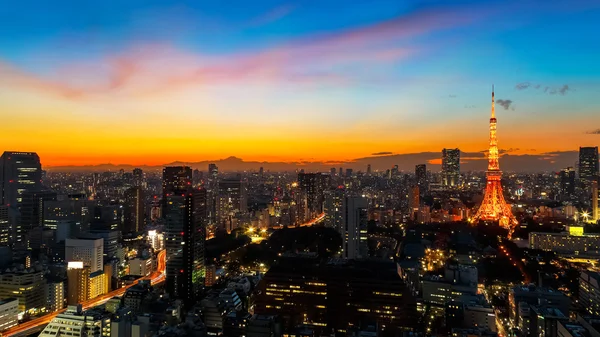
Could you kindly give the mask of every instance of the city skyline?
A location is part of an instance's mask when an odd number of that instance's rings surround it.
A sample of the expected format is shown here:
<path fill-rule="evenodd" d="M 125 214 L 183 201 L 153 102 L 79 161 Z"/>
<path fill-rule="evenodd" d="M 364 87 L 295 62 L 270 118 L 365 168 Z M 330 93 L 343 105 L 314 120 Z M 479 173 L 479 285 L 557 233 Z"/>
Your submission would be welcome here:
<path fill-rule="evenodd" d="M 405 4 L 359 2 L 347 7 L 336 1 L 325 3 L 282 3 L 263 1 L 254 6 L 207 4 L 168 4 L 153 2 L 121 4 L 118 11 L 111 6 L 56 4 L 54 9 L 17 3 L 5 7 L 0 31 L 0 67 L 0 112 L 4 119 L 0 140 L 6 150 L 38 152 L 46 168 L 110 163 L 137 166 L 212 161 L 233 156 L 251 162 L 290 163 L 299 167 L 365 166 L 386 167 L 389 160 L 408 167 L 423 163 L 439 166 L 441 148 L 461 148 L 461 168 L 485 169 L 483 153 L 487 145 L 488 99 L 492 83 L 496 85 L 499 125 L 502 132 L 503 170 L 555 170 L 575 164 L 579 146 L 597 146 L 600 142 L 597 99 L 600 46 L 600 36 L 582 33 L 599 30 L 600 5 L 589 1 L 516 2 L 459 2 L 415 1 Z"/>

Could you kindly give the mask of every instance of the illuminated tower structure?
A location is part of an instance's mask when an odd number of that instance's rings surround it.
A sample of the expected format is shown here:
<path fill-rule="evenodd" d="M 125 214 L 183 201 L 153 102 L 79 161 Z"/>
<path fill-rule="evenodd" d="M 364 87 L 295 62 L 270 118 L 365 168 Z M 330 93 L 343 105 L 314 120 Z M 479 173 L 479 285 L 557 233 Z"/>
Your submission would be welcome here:
<path fill-rule="evenodd" d="M 503 193 L 501 182 L 501 177 L 502 173 L 499 168 L 499 154 L 496 133 L 496 126 L 497 122 L 495 114 L 494 92 L 492 89 L 492 103 L 490 123 L 490 144 L 488 158 L 488 169 L 486 172 L 487 183 L 483 200 L 476 214 L 472 219 L 473 224 L 479 221 L 498 221 L 499 225 L 509 230 L 509 236 L 512 234 L 513 228 L 518 224 L 512 212 L 510 207 L 506 202 Z"/>

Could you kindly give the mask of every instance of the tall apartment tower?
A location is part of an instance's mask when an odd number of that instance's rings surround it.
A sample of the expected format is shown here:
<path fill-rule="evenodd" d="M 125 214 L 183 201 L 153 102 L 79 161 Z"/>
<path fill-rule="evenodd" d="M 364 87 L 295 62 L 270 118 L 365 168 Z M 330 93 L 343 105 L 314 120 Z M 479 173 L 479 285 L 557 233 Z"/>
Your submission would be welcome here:
<path fill-rule="evenodd" d="M 427 174 L 427 169 L 426 164 L 420 164 L 415 166 L 415 176 L 417 185 L 418 185 L 421 196 L 427 194 L 428 192 L 429 184 Z"/>
<path fill-rule="evenodd" d="M 328 190 L 324 192 L 324 214 L 325 212 L 324 224 L 325 226 L 333 228 L 339 231 L 343 227 L 344 215 L 344 202 L 345 194 L 343 189 L 337 189 L 333 190 Z"/>
<path fill-rule="evenodd" d="M 138 232 L 144 230 L 145 218 L 144 196 L 142 187 L 138 186 L 135 186 L 128 189 L 125 193 L 125 207 L 124 232 Z"/>
<path fill-rule="evenodd" d="M 216 200 L 217 204 L 216 215 L 218 224 L 222 224 L 229 221 L 233 217 L 239 214 L 243 214 L 247 213 L 247 184 L 239 175 L 237 178 L 223 179 L 218 183 L 218 192 Z"/>
<path fill-rule="evenodd" d="M 592 219 L 596 222 L 600 221 L 600 196 L 599 181 L 598 179 L 592 182 Z"/>
<path fill-rule="evenodd" d="M 186 191 L 192 187 L 192 177 L 193 173 L 191 168 L 187 166 L 173 166 L 169 167 L 163 167 L 162 191 L 163 213 L 163 217 L 165 213 L 164 207 L 166 206 L 167 195 L 173 195 L 177 191 Z"/>
<path fill-rule="evenodd" d="M 182 299 L 189 304 L 193 303 L 199 296 L 204 283 L 205 271 L 204 249 L 207 214 L 207 191 L 203 189 L 193 189 L 191 185 L 191 169 L 189 180 L 170 185 L 175 186 L 165 196 L 165 244 L 167 257 L 166 274 L 166 286 L 167 292 L 176 298 Z M 169 185 L 163 181 L 163 185 Z"/>
<path fill-rule="evenodd" d="M 448 149 L 444 148 L 442 151 L 442 180 L 443 186 L 449 187 L 453 187 L 459 185 L 460 173 L 460 149 Z"/>
<path fill-rule="evenodd" d="M 307 193 L 308 208 L 311 216 L 315 216 L 323 211 L 324 192 L 330 185 L 330 175 L 323 173 L 298 173 L 298 184 L 301 190 Z"/>
<path fill-rule="evenodd" d="M 560 195 L 562 200 L 568 200 L 574 196 L 575 190 L 575 171 L 572 167 L 568 167 L 563 169 L 559 172 L 559 177 Z"/>
<path fill-rule="evenodd" d="M 580 147 L 579 154 L 579 177 L 581 182 L 584 187 L 591 187 L 592 182 L 598 177 L 599 173 L 599 167 L 598 146 L 594 147 Z"/>

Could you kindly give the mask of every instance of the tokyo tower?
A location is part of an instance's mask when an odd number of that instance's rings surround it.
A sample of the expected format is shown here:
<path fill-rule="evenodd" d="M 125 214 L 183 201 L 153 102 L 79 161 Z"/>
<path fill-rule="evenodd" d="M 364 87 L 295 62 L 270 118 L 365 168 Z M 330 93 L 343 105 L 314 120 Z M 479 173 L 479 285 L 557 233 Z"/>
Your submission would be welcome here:
<path fill-rule="evenodd" d="M 482 220 L 485 221 L 498 221 L 500 226 L 509 230 L 508 236 L 510 237 L 514 228 L 518 223 L 513 214 L 510 207 L 505 200 L 501 183 L 501 177 L 502 173 L 499 167 L 499 154 L 496 135 L 497 123 L 495 111 L 494 91 L 492 87 L 492 105 L 491 109 L 489 146 L 488 163 L 488 168 L 486 175 L 487 180 L 484 198 L 476 214 L 470 222 L 475 223 Z"/>

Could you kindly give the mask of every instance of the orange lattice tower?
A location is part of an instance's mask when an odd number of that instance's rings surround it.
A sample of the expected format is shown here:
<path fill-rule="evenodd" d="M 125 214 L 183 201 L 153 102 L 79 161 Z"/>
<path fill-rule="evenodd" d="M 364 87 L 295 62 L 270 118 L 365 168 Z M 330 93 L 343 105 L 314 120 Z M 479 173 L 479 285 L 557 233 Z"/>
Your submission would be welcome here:
<path fill-rule="evenodd" d="M 496 133 L 496 126 L 497 122 L 495 113 L 494 91 L 492 87 L 492 103 L 490 123 L 490 144 L 488 158 L 488 169 L 486 173 L 487 183 L 484 198 L 476 214 L 472 219 L 472 223 L 476 223 L 481 220 L 486 221 L 498 221 L 500 226 L 508 229 L 510 238 L 514 228 L 518 223 L 513 214 L 510 207 L 505 200 L 501 183 L 501 177 L 502 173 L 499 168 L 499 154 Z"/>

